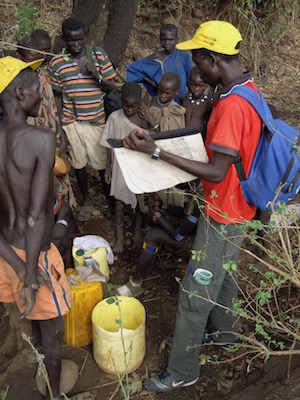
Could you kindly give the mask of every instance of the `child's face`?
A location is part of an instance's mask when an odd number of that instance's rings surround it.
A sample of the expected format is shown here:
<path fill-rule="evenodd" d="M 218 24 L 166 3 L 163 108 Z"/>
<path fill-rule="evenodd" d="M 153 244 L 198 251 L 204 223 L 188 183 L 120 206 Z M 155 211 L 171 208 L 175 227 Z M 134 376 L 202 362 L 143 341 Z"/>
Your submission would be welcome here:
<path fill-rule="evenodd" d="M 27 63 L 30 62 L 37 60 L 44 57 L 38 52 L 33 50 L 24 50 L 22 56 L 22 61 L 27 62 Z"/>
<path fill-rule="evenodd" d="M 140 100 L 138 100 L 130 98 L 122 98 L 122 108 L 124 112 L 124 113 L 128 118 L 131 117 L 137 113 L 139 108 L 140 108 Z"/>
<path fill-rule="evenodd" d="M 85 34 L 83 29 L 80 29 L 76 31 L 68 31 L 66 32 L 64 37 L 63 38 L 66 44 L 67 51 L 71 53 L 72 56 L 80 56 L 83 52 L 85 40 Z"/>
<path fill-rule="evenodd" d="M 160 38 L 161 44 L 163 48 L 167 54 L 171 54 L 174 50 L 176 45 L 178 42 L 178 38 L 175 33 L 176 32 L 170 31 L 162 31 L 160 35 Z"/>
<path fill-rule="evenodd" d="M 158 89 L 158 97 L 160 102 L 163 103 L 167 103 L 171 101 L 179 92 L 179 90 L 175 89 L 172 83 L 166 82 L 160 82 Z"/>
<path fill-rule="evenodd" d="M 201 97 L 204 92 L 206 88 L 206 84 L 204 82 L 200 77 L 200 76 L 198 77 L 194 76 L 196 77 L 192 77 L 188 83 L 188 87 L 194 98 L 196 98 Z"/>

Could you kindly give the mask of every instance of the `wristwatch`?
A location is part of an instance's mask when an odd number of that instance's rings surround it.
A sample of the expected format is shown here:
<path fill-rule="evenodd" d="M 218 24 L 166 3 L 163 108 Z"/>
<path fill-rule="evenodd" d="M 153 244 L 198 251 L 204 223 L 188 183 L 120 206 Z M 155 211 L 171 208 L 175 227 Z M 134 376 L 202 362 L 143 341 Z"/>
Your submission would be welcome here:
<path fill-rule="evenodd" d="M 152 155 L 151 154 L 151 159 L 156 160 L 160 159 L 159 158 L 160 153 L 161 149 L 158 147 L 156 147 Z"/>

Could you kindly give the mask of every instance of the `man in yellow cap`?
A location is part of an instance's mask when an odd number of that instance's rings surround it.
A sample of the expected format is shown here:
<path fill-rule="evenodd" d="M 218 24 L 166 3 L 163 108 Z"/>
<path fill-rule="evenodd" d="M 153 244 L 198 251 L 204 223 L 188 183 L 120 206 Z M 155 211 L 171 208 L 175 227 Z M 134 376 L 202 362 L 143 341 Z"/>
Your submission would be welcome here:
<path fill-rule="evenodd" d="M 70 292 L 61 257 L 57 249 L 50 241 L 54 219 L 53 214 L 53 170 L 55 155 L 55 134 L 49 128 L 31 126 L 26 123 L 27 116 L 37 117 L 40 101 L 39 81 L 35 70 L 44 60 L 39 60 L 27 63 L 12 57 L 0 58 L 0 103 L 3 110 L 3 119 L 0 125 L 0 302 L 9 303 L 15 302 L 23 316 L 33 321 L 40 331 L 43 351 L 54 398 L 60 399 L 59 381 L 61 368 L 63 324 L 62 316 L 70 309 Z M 48 392 L 45 399 L 51 399 Z"/>
<path fill-rule="evenodd" d="M 239 179 L 234 164 L 235 156 L 241 155 L 246 176 L 248 175 L 261 132 L 261 120 L 250 104 L 240 96 L 234 94 L 228 95 L 234 87 L 245 85 L 257 92 L 257 89 L 249 72 L 243 72 L 238 57 L 242 37 L 239 31 L 229 22 L 215 20 L 201 24 L 192 39 L 177 45 L 178 50 L 191 50 L 193 59 L 204 82 L 213 87 L 221 87 L 214 95 L 213 110 L 208 124 L 205 145 L 210 161 L 206 164 L 176 156 L 164 150 L 159 151 L 152 138 L 138 131 L 132 132 L 124 141 L 125 147 L 140 151 L 150 155 L 159 153 L 159 158 L 202 179 L 205 199 L 205 206 L 203 214 L 199 221 L 194 247 L 200 257 L 200 261 L 191 259 L 181 285 L 176 326 L 167 370 L 148 379 L 145 383 L 147 389 L 157 392 L 166 392 L 192 385 L 197 381 L 199 374 L 199 352 L 209 317 L 211 330 L 210 341 L 233 343 L 238 340 L 238 326 L 234 314 L 227 310 L 233 309 L 233 303 L 238 291 L 234 281 L 235 271 L 227 271 L 223 266 L 238 263 L 239 249 L 244 236 L 239 227 L 240 223 L 251 219 L 255 216 L 256 208 L 246 202 L 243 196 Z M 217 337 L 212 334 L 217 331 L 221 332 Z"/>

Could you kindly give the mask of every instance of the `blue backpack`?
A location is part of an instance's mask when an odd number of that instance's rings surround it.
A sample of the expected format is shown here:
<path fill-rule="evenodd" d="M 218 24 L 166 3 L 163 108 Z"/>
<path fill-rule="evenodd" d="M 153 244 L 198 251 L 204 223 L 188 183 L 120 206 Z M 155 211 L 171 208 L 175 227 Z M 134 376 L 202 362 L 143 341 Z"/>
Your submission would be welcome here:
<path fill-rule="evenodd" d="M 261 93 L 258 96 L 256 92 L 247 86 L 238 86 L 231 91 L 230 94 L 235 94 L 240 96 L 247 100 L 254 108 L 264 123 L 263 128 L 250 171 L 248 178 L 246 178 L 242 163 L 241 157 L 237 157 L 235 161 L 235 166 L 241 183 L 243 195 L 248 203 L 253 204 L 261 210 L 270 210 L 272 202 L 275 210 L 281 202 L 287 203 L 300 191 L 300 164 L 299 160 L 300 150 L 300 132 L 280 119 L 274 119 L 270 110 L 266 102 Z"/>

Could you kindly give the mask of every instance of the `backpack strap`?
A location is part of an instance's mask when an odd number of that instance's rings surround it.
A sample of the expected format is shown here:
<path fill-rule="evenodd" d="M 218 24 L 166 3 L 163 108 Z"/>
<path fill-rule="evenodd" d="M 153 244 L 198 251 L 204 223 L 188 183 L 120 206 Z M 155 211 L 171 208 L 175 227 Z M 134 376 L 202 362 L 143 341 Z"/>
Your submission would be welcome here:
<path fill-rule="evenodd" d="M 260 91 L 259 90 L 257 94 L 253 89 L 245 85 L 241 85 L 236 87 L 229 93 L 238 95 L 248 101 L 253 107 L 259 115 L 262 120 L 267 127 L 273 119 L 273 117 L 268 105 Z"/>
<path fill-rule="evenodd" d="M 268 129 L 269 122 L 273 120 L 272 114 L 264 98 L 260 92 L 256 93 L 253 89 L 245 85 L 241 85 L 234 88 L 229 94 L 234 94 L 238 95 L 248 101 L 256 111 Z M 242 162 L 242 158 L 239 154 L 234 160 L 234 164 L 240 181 L 244 181 L 247 179 Z"/>

